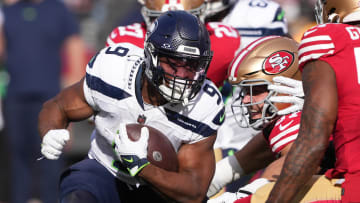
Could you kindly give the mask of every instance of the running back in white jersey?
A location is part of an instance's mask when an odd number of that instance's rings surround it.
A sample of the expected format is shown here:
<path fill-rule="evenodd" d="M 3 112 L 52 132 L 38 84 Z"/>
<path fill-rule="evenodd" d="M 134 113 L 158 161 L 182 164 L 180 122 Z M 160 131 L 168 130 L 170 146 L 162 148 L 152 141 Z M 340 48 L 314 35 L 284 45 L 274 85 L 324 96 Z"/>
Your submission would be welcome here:
<path fill-rule="evenodd" d="M 243 48 L 255 40 L 261 37 L 272 35 L 278 35 L 283 36 L 288 33 L 287 22 L 284 16 L 284 12 L 280 5 L 276 2 L 269 0 L 238 0 L 230 12 L 222 21 L 238 30 L 241 37 L 241 47 Z"/>
<path fill-rule="evenodd" d="M 85 97 L 87 101 L 95 110 L 95 129 L 92 135 L 91 146 L 89 153 L 89 157 L 95 159 L 107 168 L 113 175 L 117 175 L 120 179 L 130 184 L 142 183 L 135 177 L 131 177 L 126 170 L 121 170 L 121 165 L 117 159 L 112 148 L 114 140 L 114 134 L 107 131 L 115 132 L 115 130 L 120 123 L 137 123 L 139 118 L 145 119 L 145 124 L 153 127 L 159 130 L 166 135 L 171 142 L 177 152 L 182 144 L 192 144 L 204 139 L 214 134 L 217 130 L 224 120 L 224 107 L 220 93 L 214 84 L 210 81 L 206 80 L 196 97 L 185 106 L 181 104 L 167 104 L 157 107 L 143 103 L 141 92 L 141 83 L 143 67 L 143 49 L 129 43 L 121 43 L 114 46 L 107 47 L 102 50 L 91 60 L 86 69 L 86 79 L 84 85 Z"/>

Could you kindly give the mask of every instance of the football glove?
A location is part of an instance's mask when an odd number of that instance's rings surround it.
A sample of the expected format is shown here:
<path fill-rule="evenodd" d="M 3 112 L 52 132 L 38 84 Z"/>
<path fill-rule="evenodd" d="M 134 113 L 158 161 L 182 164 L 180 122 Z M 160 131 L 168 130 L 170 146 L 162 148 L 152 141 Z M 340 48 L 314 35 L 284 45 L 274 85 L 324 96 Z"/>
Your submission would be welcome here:
<path fill-rule="evenodd" d="M 304 101 L 304 94 L 302 86 L 302 81 L 300 81 L 286 77 L 281 76 L 277 76 L 272 79 L 275 84 L 268 85 L 268 90 L 272 90 L 278 93 L 284 94 L 288 94 L 288 96 L 274 96 L 270 97 L 270 101 L 276 103 L 289 103 L 293 104 L 291 106 L 284 109 L 278 111 L 277 114 L 280 115 L 284 115 L 292 113 L 297 111 L 302 110 Z"/>
<path fill-rule="evenodd" d="M 207 193 L 207 197 L 211 197 L 213 196 L 221 190 L 224 186 L 233 181 L 240 178 L 240 177 L 243 173 L 243 170 L 239 164 L 235 156 L 229 156 L 217 162 L 214 176 L 210 185 Z"/>
<path fill-rule="evenodd" d="M 226 192 L 219 196 L 215 198 L 208 200 L 207 203 L 222 203 L 233 202 L 237 200 L 238 199 L 244 198 L 255 193 L 257 189 L 258 189 L 268 183 L 270 182 L 267 179 L 263 178 L 259 178 L 241 188 L 236 192 L 234 193 Z"/>
<path fill-rule="evenodd" d="M 65 129 L 52 129 L 54 130 L 49 130 L 45 135 L 42 140 L 41 148 L 41 152 L 45 158 L 49 159 L 54 160 L 60 159 L 59 158 L 66 143 L 70 138 L 69 131 Z"/>
<path fill-rule="evenodd" d="M 148 145 L 149 131 L 147 127 L 142 127 L 141 131 L 141 135 L 138 141 L 131 141 L 128 137 L 125 124 L 120 124 L 115 137 L 115 151 L 121 162 L 126 167 L 129 172 L 131 176 L 135 176 L 146 166 L 151 163 L 147 159 L 147 149 Z"/>

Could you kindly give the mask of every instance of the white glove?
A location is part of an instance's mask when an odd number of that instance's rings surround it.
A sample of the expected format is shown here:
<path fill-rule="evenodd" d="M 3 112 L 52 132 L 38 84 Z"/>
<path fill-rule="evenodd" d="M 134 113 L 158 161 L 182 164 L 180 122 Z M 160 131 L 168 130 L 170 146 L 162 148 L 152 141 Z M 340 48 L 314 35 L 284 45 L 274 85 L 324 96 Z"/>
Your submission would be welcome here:
<path fill-rule="evenodd" d="M 223 203 L 234 202 L 235 200 L 247 197 L 250 195 L 254 194 L 259 188 L 265 185 L 270 182 L 267 179 L 263 178 L 259 178 L 241 188 L 239 188 L 238 192 L 233 193 L 227 192 L 226 192 L 219 196 L 213 199 L 208 200 L 207 203 Z"/>
<path fill-rule="evenodd" d="M 298 111 L 302 109 L 303 108 L 304 98 L 304 94 L 302 86 L 302 81 L 300 81 L 286 77 L 281 76 L 277 76 L 272 79 L 275 84 L 268 85 L 268 90 L 272 90 L 278 93 L 284 94 L 288 94 L 290 96 L 274 96 L 270 97 L 270 101 L 276 103 L 289 103 L 293 104 L 291 106 L 284 109 L 278 111 L 277 114 L 280 115 L 284 115 Z"/>
<path fill-rule="evenodd" d="M 241 175 L 243 175 L 243 170 L 239 164 L 235 156 L 229 156 L 217 162 L 214 176 L 210 185 L 207 193 L 207 197 L 211 197 L 215 195 L 217 193 L 225 186 L 229 183 L 230 183 L 240 178 Z"/>
<path fill-rule="evenodd" d="M 119 134 L 115 136 L 115 151 L 117 155 L 122 163 L 129 171 L 131 176 L 135 176 L 146 166 L 151 163 L 147 159 L 147 150 L 148 144 L 149 132 L 148 128 L 144 127 L 141 130 L 141 135 L 139 140 L 135 141 L 131 141 L 128 137 L 126 129 L 126 124 L 120 124 L 116 134 Z"/>
<path fill-rule="evenodd" d="M 240 198 L 242 197 L 240 197 L 238 198 L 236 193 L 235 193 L 226 192 L 221 195 L 215 198 L 211 199 L 208 200 L 207 203 L 232 203 L 236 200 Z"/>
<path fill-rule="evenodd" d="M 55 160 L 59 159 L 59 158 L 66 143 L 70 138 L 69 131 L 65 129 L 54 129 L 48 131 L 43 138 L 41 146 L 41 153 L 48 159 Z"/>

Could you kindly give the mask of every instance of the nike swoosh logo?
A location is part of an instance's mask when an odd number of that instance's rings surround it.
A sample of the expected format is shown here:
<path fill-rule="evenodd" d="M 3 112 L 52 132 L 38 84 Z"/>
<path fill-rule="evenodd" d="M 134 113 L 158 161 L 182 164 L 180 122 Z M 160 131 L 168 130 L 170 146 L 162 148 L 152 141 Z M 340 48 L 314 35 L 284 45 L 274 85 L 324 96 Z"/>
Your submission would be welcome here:
<path fill-rule="evenodd" d="M 310 30 L 304 33 L 304 35 L 305 37 L 310 34 L 318 30 L 316 29 L 312 30 Z"/>
<path fill-rule="evenodd" d="M 293 121 L 292 119 L 292 121 L 284 125 L 281 125 L 280 123 L 279 127 L 280 131 L 282 131 L 288 127 Z"/>
<path fill-rule="evenodd" d="M 220 118 L 220 123 L 224 120 L 225 116 L 225 114 L 223 114 Z"/>
<path fill-rule="evenodd" d="M 134 161 L 132 156 L 131 159 L 121 158 L 125 161 L 131 163 Z"/>

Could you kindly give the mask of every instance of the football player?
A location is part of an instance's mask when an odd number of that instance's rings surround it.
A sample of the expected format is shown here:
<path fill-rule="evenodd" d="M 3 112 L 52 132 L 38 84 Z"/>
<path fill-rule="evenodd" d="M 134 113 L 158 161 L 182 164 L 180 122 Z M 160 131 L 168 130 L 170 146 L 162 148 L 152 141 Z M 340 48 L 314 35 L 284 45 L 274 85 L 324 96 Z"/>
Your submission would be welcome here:
<path fill-rule="evenodd" d="M 231 26 L 237 30 L 241 37 L 241 42 L 240 49 L 244 48 L 250 43 L 261 37 L 273 35 L 285 36 L 289 36 L 288 32 L 287 23 L 283 10 L 279 4 L 273 1 L 267 0 L 237 0 L 239 1 L 231 0 L 227 1 L 219 0 L 207 0 L 206 3 L 207 8 L 205 14 L 205 21 L 219 21 Z M 227 81 L 223 86 L 222 90 L 223 96 L 226 106 L 226 118 L 224 123 L 219 130 L 217 139 L 215 143 L 216 153 L 221 154 L 221 158 L 231 155 L 236 151 L 241 149 L 254 136 L 260 131 L 258 131 L 251 128 L 243 128 L 238 125 L 231 111 L 230 105 L 231 101 L 231 93 L 234 89 Z M 225 190 L 234 192 L 238 189 L 239 185 L 243 185 L 251 176 L 243 176 L 241 179 L 227 186 Z M 298 87 L 302 87 L 300 82 L 292 81 L 288 78 L 292 84 L 299 84 Z M 301 93 L 303 91 L 298 88 L 293 90 L 295 91 L 300 90 Z M 292 110 L 282 110 L 290 112 Z"/>
<path fill-rule="evenodd" d="M 158 17 L 149 29 L 143 49 L 131 43 L 121 43 L 103 49 L 90 60 L 86 69 L 86 76 L 78 83 L 62 91 L 54 98 L 45 103 L 39 117 L 39 129 L 43 139 L 41 152 L 47 159 L 58 159 L 69 136 L 66 128 L 70 122 L 85 119 L 94 115 L 95 128 L 91 137 L 91 145 L 87 158 L 73 165 L 62 174 L 60 182 L 60 202 L 102 202 L 106 203 L 121 202 L 166 202 L 170 199 L 180 202 L 200 202 L 206 197 L 206 193 L 215 169 L 215 162 L 213 148 L 217 130 L 224 120 L 224 107 L 220 93 L 214 84 L 205 77 L 212 57 L 208 32 L 197 17 L 184 11 L 169 11 Z M 167 171 L 152 164 L 147 159 L 147 143 L 148 133 L 147 128 L 142 128 L 140 141 L 135 142 L 129 141 L 124 124 L 137 122 L 140 117 L 145 125 L 152 126 L 166 135 L 177 152 L 179 170 L 175 172 Z"/>
<path fill-rule="evenodd" d="M 255 41 L 238 54 L 229 68 L 229 83 L 240 88 L 241 92 L 234 93 L 231 106 L 233 114 L 241 127 L 245 128 L 250 127 L 256 130 L 263 130 L 257 135 L 233 156 L 229 156 L 217 163 L 216 172 L 209 189 L 208 196 L 210 197 L 225 185 L 244 175 L 265 167 L 274 159 L 272 152 L 279 155 L 284 155 L 288 148 L 296 137 L 301 113 L 297 112 L 279 117 L 277 112 L 285 107 L 283 103 L 274 103 L 270 101 L 270 98 L 278 95 L 273 91 L 267 89 L 267 86 L 274 83 L 273 78 L 279 76 L 301 80 L 301 74 L 298 69 L 297 50 L 297 43 L 289 38 L 277 36 L 268 36 Z M 210 202 L 219 202 L 221 200 L 233 201 L 237 199 L 235 193 L 226 193 Z M 227 194 L 233 194 L 233 198 L 224 198 L 230 196 Z M 253 151 L 254 154 L 245 154 Z M 268 126 L 264 129 L 266 123 Z M 267 179 L 264 183 L 268 183 Z"/>
<path fill-rule="evenodd" d="M 283 162 L 287 154 L 298 134 L 301 111 L 297 111 L 285 115 L 279 116 L 278 111 L 288 108 L 291 103 L 284 103 L 274 102 L 271 98 L 286 95 L 280 95 L 272 89 L 274 83 L 278 82 L 279 78 L 282 81 L 292 78 L 294 82 L 301 79 L 301 74 L 298 68 L 298 44 L 290 38 L 277 36 L 269 36 L 260 38 L 241 51 L 235 58 L 229 69 L 229 81 L 232 85 L 237 86 L 242 90 L 238 93 L 233 95 L 233 101 L 231 105 L 233 113 L 239 124 L 243 127 L 250 127 L 262 131 L 252 139 L 240 150 L 233 155 L 226 158 L 217 163 L 216 172 L 209 189 L 208 196 L 211 196 L 228 183 L 242 176 L 266 167 L 260 178 L 257 179 L 239 189 L 236 193 L 227 192 L 216 198 L 209 200 L 208 203 L 227 202 L 231 202 L 244 197 L 238 202 L 250 202 L 251 196 L 255 192 L 270 181 L 274 181 L 280 173 Z M 321 165 L 325 168 L 330 166 Z"/>
<path fill-rule="evenodd" d="M 279 179 L 271 193 L 267 202 L 293 202 L 298 193 L 314 174 L 318 163 L 328 143 L 330 135 L 333 133 L 336 156 L 336 163 L 335 168 L 326 172 L 324 179 L 332 184 L 337 178 L 344 178 L 344 182 L 336 186 L 329 184 L 318 191 L 324 193 L 334 187 L 341 188 L 341 202 L 360 202 L 360 195 L 359 191 L 360 183 L 360 127 L 359 123 L 360 99 L 359 64 L 360 48 L 360 1 L 356 0 L 317 0 L 315 7 L 317 21 L 319 25 L 311 28 L 303 35 L 299 49 L 299 66 L 303 73 L 303 80 L 305 96 L 304 108 L 298 137 L 290 151 Z M 312 185 L 311 191 L 316 189 L 316 185 Z"/>
<path fill-rule="evenodd" d="M 144 21 L 144 22 L 135 23 L 131 25 L 116 27 L 110 34 L 107 39 L 106 46 L 112 45 L 125 42 L 134 44 L 139 47 L 143 48 L 146 32 L 152 21 L 158 17 L 162 13 L 170 9 L 173 10 L 185 10 L 199 17 L 201 21 L 204 21 L 207 14 L 209 2 L 206 0 L 138 0 L 142 6 L 141 11 Z M 239 48 L 240 46 L 241 39 L 237 31 L 233 28 L 219 21 L 214 21 L 206 20 L 205 24 L 210 36 L 211 48 L 214 52 L 213 59 L 210 64 L 207 76 L 210 80 L 214 82 L 216 86 L 226 92 L 228 88 L 223 88 L 224 81 L 227 79 L 227 69 Z M 215 143 L 222 143 L 225 141 L 227 148 L 231 147 L 227 144 L 233 142 L 227 142 L 231 136 L 229 136 L 229 130 L 225 127 L 222 131 L 223 136 L 219 136 Z M 222 157 L 220 150 L 216 150 L 217 159 L 221 159 Z M 242 146 L 238 143 L 233 143 L 237 146 Z M 219 148 L 218 144 L 215 144 L 215 148 Z M 226 7 L 228 8 L 230 4 L 226 3 Z"/>
<path fill-rule="evenodd" d="M 220 21 L 235 28 L 239 33 L 241 37 L 241 47 L 244 48 L 249 44 L 259 38 L 272 35 L 289 36 L 287 22 L 284 11 L 278 2 L 270 0 L 230 0 L 226 1 L 220 0 L 207 0 L 207 7 L 205 15 L 206 16 L 205 21 Z"/>

